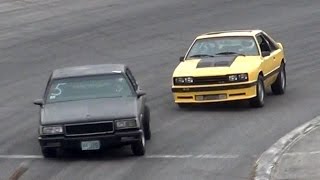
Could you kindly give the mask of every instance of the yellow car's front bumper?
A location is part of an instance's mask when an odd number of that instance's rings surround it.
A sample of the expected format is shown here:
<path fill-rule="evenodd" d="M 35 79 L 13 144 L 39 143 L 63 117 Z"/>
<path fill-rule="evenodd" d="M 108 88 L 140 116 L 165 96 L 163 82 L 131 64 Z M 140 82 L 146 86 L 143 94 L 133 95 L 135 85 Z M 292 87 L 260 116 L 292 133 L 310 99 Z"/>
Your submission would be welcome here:
<path fill-rule="evenodd" d="M 212 86 L 176 86 L 172 87 L 173 96 L 174 96 L 175 103 L 201 103 L 218 102 L 229 101 L 249 99 L 255 97 L 256 95 L 256 82 L 251 82 L 247 83 L 237 84 L 230 85 L 230 84 L 226 85 Z"/>

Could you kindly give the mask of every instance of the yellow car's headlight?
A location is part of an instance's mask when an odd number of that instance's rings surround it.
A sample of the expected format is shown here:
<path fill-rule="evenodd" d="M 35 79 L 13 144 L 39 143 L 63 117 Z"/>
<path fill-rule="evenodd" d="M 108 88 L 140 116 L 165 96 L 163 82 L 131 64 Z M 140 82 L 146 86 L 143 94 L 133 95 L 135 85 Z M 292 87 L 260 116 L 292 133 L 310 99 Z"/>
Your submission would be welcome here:
<path fill-rule="evenodd" d="M 229 81 L 232 82 L 241 82 L 248 81 L 249 78 L 247 73 L 240 73 L 242 74 L 237 74 L 229 75 Z"/>
<path fill-rule="evenodd" d="M 195 81 L 193 81 L 193 77 L 175 77 L 174 80 L 174 84 L 176 85 L 180 85 L 191 84 Z"/>

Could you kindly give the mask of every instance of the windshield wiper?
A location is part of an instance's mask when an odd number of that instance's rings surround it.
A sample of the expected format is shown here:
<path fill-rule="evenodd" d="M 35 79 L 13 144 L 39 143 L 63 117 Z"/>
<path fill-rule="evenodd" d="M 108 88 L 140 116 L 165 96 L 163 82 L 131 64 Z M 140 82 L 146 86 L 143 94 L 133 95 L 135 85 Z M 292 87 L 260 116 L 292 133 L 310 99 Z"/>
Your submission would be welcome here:
<path fill-rule="evenodd" d="M 191 57 L 189 58 L 203 57 L 215 57 L 213 55 L 205 54 L 196 54 L 188 57 Z"/>
<path fill-rule="evenodd" d="M 246 55 L 241 53 L 233 52 L 225 51 L 227 52 L 222 52 L 215 54 L 218 55 L 235 55 L 246 56 Z"/>

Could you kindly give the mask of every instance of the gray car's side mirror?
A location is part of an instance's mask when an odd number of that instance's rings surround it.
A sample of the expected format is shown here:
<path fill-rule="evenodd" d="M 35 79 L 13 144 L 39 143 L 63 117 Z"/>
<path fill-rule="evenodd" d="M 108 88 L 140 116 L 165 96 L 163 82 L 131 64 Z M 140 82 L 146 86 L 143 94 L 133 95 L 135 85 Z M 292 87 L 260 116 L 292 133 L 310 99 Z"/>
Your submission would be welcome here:
<path fill-rule="evenodd" d="M 43 99 L 37 99 L 32 103 L 36 105 L 42 106 L 44 103 Z"/>
<path fill-rule="evenodd" d="M 180 62 L 184 61 L 184 56 L 181 56 L 179 59 Z"/>
<path fill-rule="evenodd" d="M 270 56 L 271 52 L 269 51 L 263 51 L 261 52 L 262 56 L 263 57 Z"/>
<path fill-rule="evenodd" d="M 136 94 L 137 92 L 137 97 L 140 98 L 142 96 L 146 95 L 146 92 L 141 90 L 137 90 Z"/>

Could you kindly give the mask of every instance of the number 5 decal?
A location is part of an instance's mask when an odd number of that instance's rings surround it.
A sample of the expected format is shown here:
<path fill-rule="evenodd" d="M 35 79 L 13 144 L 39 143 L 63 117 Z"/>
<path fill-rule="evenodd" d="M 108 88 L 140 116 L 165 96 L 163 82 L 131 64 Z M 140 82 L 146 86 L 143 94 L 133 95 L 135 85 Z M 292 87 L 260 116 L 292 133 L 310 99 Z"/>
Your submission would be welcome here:
<path fill-rule="evenodd" d="M 57 96 L 61 95 L 62 91 L 60 88 L 61 85 L 65 85 L 67 83 L 58 83 L 56 87 L 53 89 L 57 91 L 57 93 L 51 93 L 52 96 Z"/>

